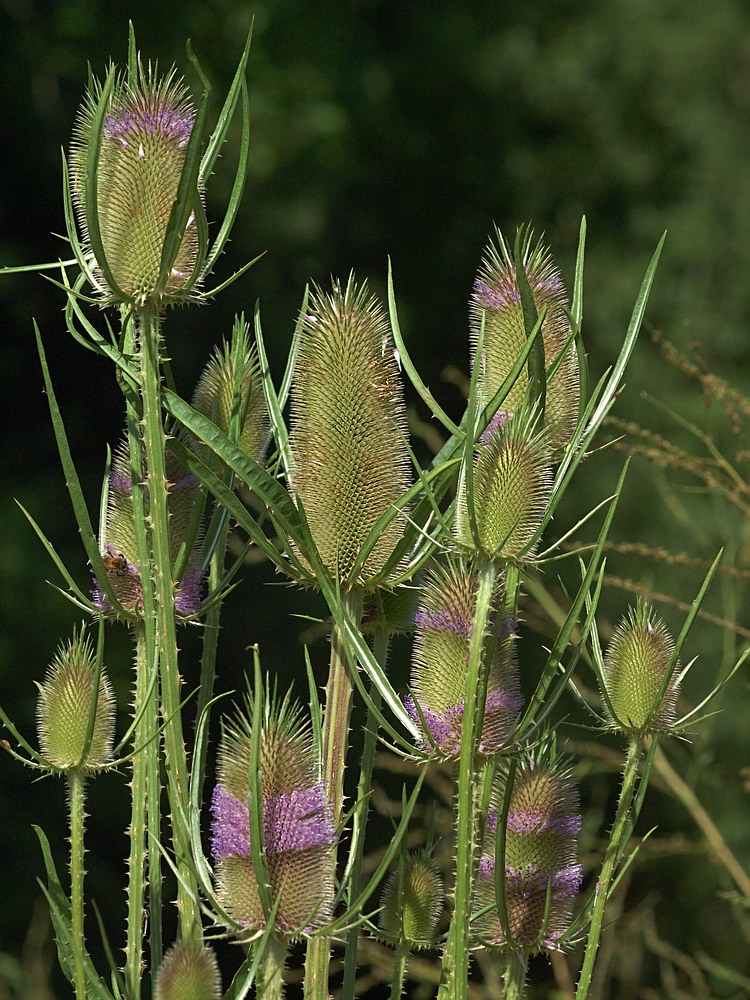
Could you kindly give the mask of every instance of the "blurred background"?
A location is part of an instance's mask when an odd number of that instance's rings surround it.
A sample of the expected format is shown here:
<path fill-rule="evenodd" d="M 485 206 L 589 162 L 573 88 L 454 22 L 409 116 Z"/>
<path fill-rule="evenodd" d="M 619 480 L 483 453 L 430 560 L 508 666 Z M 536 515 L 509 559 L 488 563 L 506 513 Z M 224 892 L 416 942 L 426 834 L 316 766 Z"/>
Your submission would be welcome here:
<path fill-rule="evenodd" d="M 582 213 L 588 222 L 584 333 L 593 380 L 615 360 L 646 265 L 664 229 L 669 231 L 643 334 L 605 440 L 622 439 L 584 464 L 553 529 L 560 534 L 613 488 L 626 451 L 636 456 L 613 530 L 599 624 L 605 642 L 637 589 L 651 596 L 674 635 L 717 548 L 726 546 L 723 567 L 685 653 L 700 658 L 684 688 L 685 706 L 694 705 L 750 640 L 748 521 L 750 494 L 746 425 L 750 404 L 750 7 L 739 0 L 647 0 L 426 3 L 198 0 L 143 2 L 0 0 L 0 87 L 4 100 L 0 166 L 0 266 L 64 259 L 60 147 L 66 147 L 88 75 L 126 57 L 128 19 L 133 19 L 143 57 L 179 67 L 195 85 L 183 46 L 189 37 L 221 104 L 253 17 L 255 28 L 248 73 L 252 119 L 250 170 L 242 211 L 217 275 L 221 280 L 261 251 L 263 259 L 211 306 L 172 311 L 165 330 L 180 390 L 189 396 L 212 346 L 229 334 L 234 314 L 260 303 L 271 362 L 279 378 L 305 283 L 355 271 L 382 294 L 391 255 L 402 329 L 425 380 L 452 416 L 462 412 L 461 380 L 468 367 L 466 306 L 481 253 L 494 223 L 512 237 L 516 225 L 530 221 L 549 245 L 570 286 Z M 665 745 L 638 831 L 656 827 L 618 900 L 623 919 L 607 943 L 596 988 L 599 998 L 740 997 L 750 996 L 750 702 L 746 670 L 714 707 L 722 710 L 683 740 Z M 108 365 L 73 342 L 64 329 L 61 293 L 37 274 L 1 278 L 3 423 L 0 554 L 0 701 L 27 735 L 32 733 L 36 689 L 59 640 L 68 636 L 79 612 L 53 588 L 56 572 L 14 501 L 20 501 L 41 524 L 83 586 L 88 575 L 57 458 L 32 335 L 31 317 L 40 324 L 79 473 L 95 512 L 107 444 L 116 444 L 122 428 L 122 400 Z M 42 866 L 31 823 L 43 825 L 64 864 L 64 788 L 1 759 L 0 998 L 66 996 L 50 969 L 52 945 L 35 878 Z M 287 681 L 302 677 L 304 624 L 289 616 L 321 611 L 313 600 L 276 585 L 266 566 L 252 564 L 227 608 L 221 686 L 240 688 L 250 643 L 260 642 L 265 667 Z M 90 880 L 117 948 L 122 911 L 126 775 L 107 775 L 92 784 Z M 611 819 L 622 746 L 596 736 L 566 702 L 568 749 L 577 753 L 586 812 L 583 860 L 593 867 Z M 524 684 L 528 692 L 565 595 L 556 574 L 573 579 L 564 564 L 547 572 L 525 607 Z M 566 997 L 577 959 L 533 965 L 534 997 Z M 126 723 L 130 652 L 125 630 L 112 628 L 107 657 Z M 232 181 L 238 135 L 233 133 L 208 191 L 208 218 L 220 219 Z M 402 688 L 408 675 L 408 644 L 394 650 L 394 684 Z M 431 444 L 417 407 L 413 422 L 425 459 Z M 327 648 L 320 640 L 310 650 L 322 680 Z M 195 630 L 184 630 L 186 664 L 199 648 Z"/>

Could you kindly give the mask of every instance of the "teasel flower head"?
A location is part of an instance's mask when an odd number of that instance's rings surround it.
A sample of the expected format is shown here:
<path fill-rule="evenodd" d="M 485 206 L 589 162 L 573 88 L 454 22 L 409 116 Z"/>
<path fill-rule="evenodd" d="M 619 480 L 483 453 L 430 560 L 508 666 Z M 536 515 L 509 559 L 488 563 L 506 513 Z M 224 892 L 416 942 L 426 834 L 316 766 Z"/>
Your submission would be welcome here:
<path fill-rule="evenodd" d="M 516 770 L 510 795 L 505 831 L 505 903 L 509 936 L 507 941 L 497 907 L 476 920 L 476 933 L 484 943 L 530 952 L 557 947 L 571 920 L 574 899 L 581 887 L 582 867 L 577 860 L 577 837 L 581 827 L 578 794 L 568 767 L 560 760 L 550 763 L 544 752 L 530 755 Z M 497 906 L 495 877 L 497 824 L 507 792 L 509 769 L 505 768 L 500 775 L 495 802 L 496 806 L 487 817 L 484 844 L 476 886 L 476 909 L 480 910 L 490 904 Z"/>
<path fill-rule="evenodd" d="M 226 436 L 236 433 L 238 448 L 254 460 L 260 462 L 264 450 L 268 427 L 268 413 L 262 386 L 258 356 L 254 345 L 249 344 L 247 325 L 241 317 L 235 324 L 231 343 L 225 343 L 216 350 L 201 374 L 192 401 L 193 408 L 211 419 Z M 210 449 L 201 449 L 201 458 L 214 467 L 221 464 Z"/>
<path fill-rule="evenodd" d="M 512 253 L 498 229 L 495 242 L 487 244 L 470 301 L 470 328 L 474 352 L 473 363 L 480 365 L 478 382 L 480 405 L 487 406 L 508 375 L 524 347 L 526 336 L 521 298 Z M 547 312 L 542 329 L 546 369 L 550 368 L 564 350 L 559 366 L 546 386 L 545 431 L 553 458 L 563 449 L 572 436 L 578 414 L 580 383 L 578 359 L 574 344 L 568 343 L 571 333 L 570 324 L 565 311 L 568 305 L 566 294 L 560 275 L 546 247 L 532 241 L 533 234 L 529 231 L 523 244 L 523 260 L 524 268 L 538 314 L 546 307 Z M 515 414 L 521 407 L 527 390 L 528 378 L 525 367 L 502 405 L 504 411 Z M 484 325 L 482 353 L 479 359 L 476 352 L 483 321 Z"/>
<path fill-rule="evenodd" d="M 533 410 L 491 424 L 478 442 L 473 469 L 473 490 L 470 507 L 465 478 L 460 489 L 456 525 L 458 543 L 470 549 L 478 549 L 488 558 L 496 560 L 528 560 L 534 557 L 532 541 L 542 521 L 550 496 L 552 481 L 548 441 L 545 432 L 539 431 Z M 476 538 L 471 531 L 471 513 L 476 523 Z"/>
<path fill-rule="evenodd" d="M 421 852 L 407 856 L 401 869 L 394 870 L 387 879 L 381 899 L 380 926 L 386 940 L 394 946 L 404 942 L 412 948 L 428 947 L 433 943 L 438 922 L 442 913 L 444 901 L 443 881 L 437 867 L 427 851 Z"/>
<path fill-rule="evenodd" d="M 366 284 L 357 285 L 352 275 L 344 289 L 335 280 L 330 295 L 318 290 L 311 295 L 301 322 L 301 333 L 291 397 L 292 490 L 304 507 L 311 533 L 325 567 L 348 586 L 364 584 L 382 569 L 403 534 L 404 518 L 397 515 L 381 533 L 354 579 L 349 579 L 366 538 L 381 516 L 405 493 L 410 484 L 410 461 L 406 445 L 407 431 L 404 401 L 391 333 L 381 306 L 368 292 Z"/>
<path fill-rule="evenodd" d="M 154 1000 L 219 1000 L 222 994 L 220 973 L 217 960 L 213 950 L 203 945 L 179 941 L 166 953 L 157 974 L 154 992 Z"/>
<path fill-rule="evenodd" d="M 605 656 L 603 678 L 606 691 L 607 713 L 614 728 L 630 733 L 643 733 L 669 730 L 675 722 L 678 691 L 678 669 L 675 668 L 660 701 L 660 692 L 674 652 L 674 643 L 663 621 L 655 615 L 651 606 L 640 599 L 635 607 L 617 626 Z"/>
<path fill-rule="evenodd" d="M 278 708 L 272 699 L 266 706 L 260 736 L 260 786 L 262 791 L 263 839 L 271 904 L 280 899 L 275 919 L 276 934 L 296 937 L 317 929 L 330 919 L 334 895 L 331 849 L 336 840 L 333 811 L 322 782 L 309 728 L 301 719 L 299 710 L 286 699 Z M 246 711 L 224 726 L 218 759 L 218 781 L 212 796 L 212 850 L 216 865 L 217 894 L 222 906 L 236 923 L 246 927 L 249 935 L 264 929 L 265 918 L 251 856 L 249 805 L 253 701 L 249 699 Z"/>
<path fill-rule="evenodd" d="M 469 650 L 479 584 L 479 573 L 470 565 L 458 560 L 450 560 L 443 564 L 434 564 L 426 576 L 422 589 L 420 605 L 416 615 L 410 691 L 405 703 L 408 712 L 419 727 L 427 727 L 420 749 L 450 757 L 459 756 Z M 489 623 L 497 635 L 489 671 L 483 723 L 478 749 L 481 754 L 495 754 L 512 735 L 523 700 L 520 690 L 513 640 L 518 623 L 509 619 Z M 498 604 L 499 592 L 494 599 Z"/>
<path fill-rule="evenodd" d="M 403 584 L 393 589 L 379 588 L 365 595 L 362 617 L 361 628 L 366 633 L 373 633 L 378 629 L 383 629 L 390 635 L 411 633 L 414 629 L 414 620 L 420 597 L 420 589 L 412 584 Z"/>
<path fill-rule="evenodd" d="M 97 678 L 97 663 L 93 645 L 82 627 L 68 643 L 60 646 L 39 689 L 37 708 L 38 737 L 42 755 L 55 770 L 64 772 L 75 769 L 85 772 L 93 772 L 106 766 L 111 758 L 114 734 L 115 704 L 111 687 L 103 669 Z M 94 705 L 94 726 L 87 746 L 91 714 Z"/>
<path fill-rule="evenodd" d="M 102 557 L 108 580 L 113 592 L 125 611 L 140 614 L 143 609 L 143 598 L 137 550 L 133 502 L 133 486 L 127 446 L 124 441 L 115 452 L 109 474 L 107 504 L 104 522 L 100 534 Z M 173 565 L 183 543 L 188 539 L 199 488 L 198 482 L 173 455 L 167 452 L 167 462 L 169 529 L 170 556 Z M 189 617 L 197 612 L 200 604 L 203 585 L 203 574 L 201 566 L 201 538 L 198 532 L 186 570 L 175 588 L 175 609 L 180 617 Z M 105 612 L 111 612 L 112 608 L 97 582 L 92 594 L 95 603 Z"/>
<path fill-rule="evenodd" d="M 95 289 L 104 305 L 122 303 L 142 306 L 149 302 L 158 307 L 190 298 L 198 279 L 198 214 L 203 212 L 201 192 L 195 190 L 195 203 L 163 290 L 157 291 L 167 228 L 185 162 L 186 152 L 196 116 L 184 82 L 172 71 L 160 79 L 155 66 L 139 67 L 136 79 L 129 82 L 120 76 L 114 78 L 100 133 L 95 127 L 98 107 L 106 89 L 96 83 L 80 109 L 73 135 L 70 163 L 72 195 L 84 241 L 84 255 L 89 261 Z M 95 200 L 89 175 L 89 155 L 99 142 L 95 165 Z M 101 238 L 93 240 L 92 222 Z M 95 249 L 98 245 L 100 258 L 96 258 Z"/>

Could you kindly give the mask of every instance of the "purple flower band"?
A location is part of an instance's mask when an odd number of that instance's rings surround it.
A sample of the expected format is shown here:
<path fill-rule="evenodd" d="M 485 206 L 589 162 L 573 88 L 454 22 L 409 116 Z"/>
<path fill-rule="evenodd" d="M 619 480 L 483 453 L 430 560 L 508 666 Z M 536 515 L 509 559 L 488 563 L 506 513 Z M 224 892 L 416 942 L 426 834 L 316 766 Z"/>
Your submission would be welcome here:
<path fill-rule="evenodd" d="M 264 843 L 266 853 L 270 855 L 334 844 L 336 837 L 332 808 L 321 782 L 309 788 L 266 798 L 263 803 Z M 249 807 L 237 799 L 218 783 L 214 789 L 210 809 L 212 817 L 212 853 L 217 860 L 231 855 L 250 856 Z"/>
<path fill-rule="evenodd" d="M 582 817 L 578 814 L 558 815 L 550 814 L 546 812 L 530 810 L 510 811 L 507 818 L 507 829 L 516 834 L 522 835 L 527 834 L 553 833 L 563 836 L 575 836 L 581 831 Z"/>
<path fill-rule="evenodd" d="M 478 443 L 482 445 L 486 445 L 490 443 L 499 432 L 503 430 L 508 421 L 512 419 L 514 413 L 503 411 L 497 411 L 494 415 L 483 432 L 478 439 Z"/>
<path fill-rule="evenodd" d="M 473 624 L 472 620 L 461 614 L 454 613 L 447 609 L 437 611 L 421 608 L 415 613 L 414 624 L 419 628 L 451 632 L 460 637 L 471 638 Z"/>
<path fill-rule="evenodd" d="M 464 711 L 464 703 L 449 706 L 441 712 L 435 712 L 420 704 L 421 711 L 433 741 L 441 751 L 451 756 L 460 752 L 461 723 Z M 523 697 L 519 692 L 503 688 L 497 688 L 487 694 L 485 706 L 485 724 L 494 712 L 502 712 L 516 713 L 523 704 Z M 413 696 L 409 695 L 404 700 L 404 706 L 414 723 L 421 724 L 420 714 Z M 480 742 L 478 750 L 483 753 L 492 753 L 499 747 Z M 423 740 L 421 748 L 427 752 L 432 748 L 432 744 L 427 740 Z"/>
<path fill-rule="evenodd" d="M 502 290 L 492 288 L 484 281 L 477 279 L 474 284 L 474 297 L 482 307 L 493 310 L 501 310 L 520 302 L 520 294 L 516 286 L 508 285 Z"/>
<path fill-rule="evenodd" d="M 508 890 L 526 897 L 542 892 L 546 893 L 548 885 L 552 884 L 552 897 L 557 900 L 568 898 L 581 890 L 583 866 L 579 864 L 570 864 L 552 872 L 543 871 L 538 866 L 528 865 L 520 869 L 506 863 L 505 870 L 505 883 Z M 480 860 L 478 868 L 479 877 L 487 881 L 494 876 L 496 866 L 494 857 L 483 856 Z"/>
<path fill-rule="evenodd" d="M 158 97 L 149 94 L 150 100 L 143 98 L 107 116 L 104 123 L 104 133 L 106 137 L 119 139 L 125 146 L 129 146 L 127 139 L 137 132 L 144 132 L 174 140 L 181 146 L 187 145 L 193 126 L 195 115 L 192 110 L 179 109 L 169 104 L 161 103 Z"/>

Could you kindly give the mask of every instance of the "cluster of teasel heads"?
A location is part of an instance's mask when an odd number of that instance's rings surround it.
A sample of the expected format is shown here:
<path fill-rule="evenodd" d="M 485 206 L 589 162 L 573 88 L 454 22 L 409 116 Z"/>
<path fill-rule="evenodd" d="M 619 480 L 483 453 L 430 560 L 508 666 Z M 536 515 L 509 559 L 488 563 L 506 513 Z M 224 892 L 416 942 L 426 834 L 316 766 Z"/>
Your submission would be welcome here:
<path fill-rule="evenodd" d="M 206 571 L 220 544 L 222 503 L 283 573 L 324 591 L 340 637 L 364 632 L 414 634 L 410 689 L 402 703 L 364 643 L 347 651 L 353 671 L 358 657 L 379 693 L 412 735 L 405 755 L 453 768 L 458 784 L 457 840 L 467 840 L 464 870 L 457 870 L 453 922 L 465 921 L 464 938 L 449 931 L 446 954 L 466 946 L 496 948 L 511 956 L 565 945 L 581 878 L 575 843 L 581 822 L 573 777 L 524 705 L 535 700 L 520 665 L 517 606 L 522 571 L 539 559 L 540 534 L 614 398 L 641 316 L 610 379 L 602 382 L 592 403 L 582 391 L 579 300 L 571 309 L 559 274 L 545 248 L 522 232 L 512 250 L 499 234 L 486 250 L 470 301 L 473 389 L 462 425 L 449 420 L 415 373 L 400 336 L 391 288 L 388 313 L 355 277 L 306 295 L 295 333 L 292 365 L 277 396 L 242 321 L 207 365 L 190 406 L 171 403 L 162 483 L 168 532 L 164 566 L 141 566 L 144 547 L 138 510 L 151 510 L 150 452 L 133 447 L 133 426 L 111 462 L 103 504 L 91 613 L 122 616 L 133 625 L 144 617 L 144 572 L 169 574 L 176 618 L 193 621 L 221 603 L 223 550 L 213 593 L 206 596 Z M 179 79 L 140 65 L 132 38 L 128 71 L 94 86 L 78 119 L 70 163 L 69 225 L 83 279 L 69 293 L 74 314 L 86 279 L 99 305 L 119 306 L 126 336 L 134 318 L 160 316 L 167 305 L 206 296 L 200 289 L 226 242 L 243 182 L 236 182 L 228 217 L 209 249 L 202 193 L 228 128 L 229 112 L 203 152 L 205 98 L 196 109 Z M 216 923 L 242 942 L 320 936 L 336 922 L 336 850 L 342 831 L 329 774 L 345 764 L 349 703 L 341 701 L 344 730 L 333 731 L 326 704 L 322 737 L 290 701 L 263 693 L 259 672 L 243 709 L 224 721 L 210 810 L 213 885 L 203 885 Z M 58 652 L 39 697 L 40 766 L 59 773 L 88 773 L 112 765 L 113 699 L 98 656 L 82 632 Z M 594 642 L 606 725 L 638 740 L 676 728 L 676 647 L 653 611 L 641 603 L 617 628 L 605 657 Z M 437 943 L 444 906 L 444 881 L 429 851 L 405 855 L 385 884 L 375 934 L 403 952 Z M 165 954 L 153 987 L 158 1000 L 219 996 L 220 986 L 213 952 L 187 935 Z M 402 361 L 420 394 L 452 435 L 430 469 L 413 471 L 401 377 Z M 549 672 L 555 674 L 590 591 L 603 544 L 604 528 Z M 241 481 L 256 491 L 276 532 L 273 541 L 231 493 Z M 474 807 L 480 775 L 497 773 L 483 811 Z M 232 88 L 234 105 L 247 97 L 242 74 L 246 52 Z M 118 359 L 122 380 L 137 388 L 127 354 Z M 261 466 L 269 441 L 274 441 L 272 475 Z M 211 523 L 203 525 L 209 492 L 218 500 Z M 70 220 L 75 212 L 84 238 L 79 243 Z M 128 343 L 144 350 L 139 326 Z M 290 432 L 280 415 L 290 398 Z M 367 817 L 356 804 L 359 828 Z"/>

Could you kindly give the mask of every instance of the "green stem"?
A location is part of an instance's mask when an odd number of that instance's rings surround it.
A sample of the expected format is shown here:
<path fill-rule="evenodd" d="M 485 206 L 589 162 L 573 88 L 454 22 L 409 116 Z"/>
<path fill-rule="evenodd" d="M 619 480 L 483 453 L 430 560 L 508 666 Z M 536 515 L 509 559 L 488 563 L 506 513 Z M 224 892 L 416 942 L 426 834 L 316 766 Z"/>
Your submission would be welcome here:
<path fill-rule="evenodd" d="M 129 401 L 126 410 L 133 521 L 141 588 L 143 620 L 134 626 L 135 651 L 135 674 L 134 717 L 139 720 L 134 735 L 134 748 L 144 747 L 133 759 L 133 780 L 131 786 L 130 852 L 128 866 L 128 909 L 125 975 L 133 1000 L 140 1000 L 143 965 L 143 942 L 146 922 L 144 864 L 148 865 L 148 900 L 150 963 L 153 973 L 157 969 L 163 954 L 162 918 L 162 855 L 160 850 L 161 818 L 160 740 L 155 738 L 158 726 L 158 649 L 156 641 L 156 610 L 152 577 L 149 569 L 151 562 L 151 545 L 147 522 L 146 498 L 143 480 L 144 459 L 139 414 Z M 131 323 L 126 326 L 126 350 L 129 354 L 134 348 Z M 148 845 L 144 853 L 144 837 Z"/>
<path fill-rule="evenodd" d="M 469 920 L 477 846 L 476 801 L 477 765 L 476 754 L 480 736 L 484 705 L 478 705 L 478 693 L 483 682 L 483 653 L 496 576 L 496 568 L 493 562 L 485 559 L 479 564 L 479 583 L 469 648 L 458 774 L 456 837 L 456 876 L 454 909 L 444 958 L 443 975 L 439 997 L 448 997 L 452 1000 L 465 1000 L 468 990 L 469 946 Z"/>
<path fill-rule="evenodd" d="M 353 819 L 350 851 L 351 865 L 347 901 L 349 906 L 361 891 L 361 872 L 366 830 L 369 812 L 369 802 L 372 786 L 372 774 L 377 741 L 378 721 L 377 716 L 381 703 L 381 696 L 372 684 L 369 689 L 373 704 L 368 710 L 357 795 L 360 807 Z M 343 987 L 343 1000 L 354 998 L 357 969 L 357 953 L 360 931 L 357 926 L 349 931 L 346 945 Z M 374 645 L 374 655 L 381 667 L 385 668 L 387 660 L 389 633 L 386 628 L 379 627 L 375 632 Z"/>
<path fill-rule="evenodd" d="M 323 728 L 323 780 L 327 794 L 332 804 L 336 823 L 340 820 L 343 803 L 343 778 L 347 754 L 353 685 L 350 675 L 345 645 L 339 627 L 334 627 L 331 642 L 331 649 Z M 305 969 L 304 995 L 306 1000 L 326 1000 L 329 996 L 328 984 L 329 974 L 330 942 L 328 938 L 321 936 L 312 938 L 308 942 Z M 362 599 L 360 593 L 350 592 L 343 596 L 344 610 L 356 625 L 361 615 Z M 334 847 L 331 863 L 336 870 L 336 851 Z"/>
<path fill-rule="evenodd" d="M 395 954 L 391 986 L 390 1000 L 399 1000 L 403 992 L 406 973 L 406 969 L 409 953 L 409 947 L 403 940 L 399 945 Z"/>
<path fill-rule="evenodd" d="M 181 939 L 200 940 L 200 924 L 197 908 L 198 891 L 190 856 L 189 834 L 186 819 L 188 812 L 188 772 L 180 708 L 180 678 L 178 667 L 174 599 L 175 595 L 169 535 L 165 446 L 165 437 L 161 408 L 160 331 L 158 315 L 153 308 L 145 306 L 139 315 L 139 338 L 142 380 L 143 422 L 143 440 L 146 462 L 146 477 L 152 549 L 152 570 L 156 611 L 156 637 L 159 653 L 159 672 L 162 714 L 166 722 L 164 740 L 175 864 L 180 874 L 177 887 L 177 902 Z"/>
<path fill-rule="evenodd" d="M 85 786 L 85 777 L 79 769 L 75 768 L 67 773 L 69 800 L 71 896 L 71 932 L 74 957 L 74 975 L 76 1000 L 86 1000 L 87 995 L 86 988 L 84 960 L 85 952 L 84 925 L 84 899 L 83 886 L 85 870 L 84 865 Z"/>
<path fill-rule="evenodd" d="M 287 952 L 287 944 L 272 934 L 265 944 L 263 955 L 259 965 L 256 992 L 257 1000 L 281 1000 L 283 993 L 283 973 L 285 965 Z"/>
<path fill-rule="evenodd" d="M 130 820 L 127 895 L 127 926 L 124 970 L 129 995 L 135 1000 L 139 1000 L 141 992 L 141 974 L 143 962 L 143 943 L 145 927 L 144 895 L 145 891 L 145 866 L 147 853 L 144 847 L 147 828 L 147 811 L 149 800 L 149 762 L 158 752 L 158 743 L 135 754 L 132 759 L 131 804 L 131 816 Z M 145 625 L 139 622 L 134 629 L 136 649 L 135 660 L 135 688 L 133 708 L 135 717 L 141 716 L 134 733 L 134 747 L 140 747 L 146 742 L 152 723 L 150 706 L 146 707 L 145 702 L 148 697 L 149 673 L 149 661 Z M 154 875 L 154 884 L 160 889 L 160 871 L 150 872 L 151 855 L 149 850 L 149 883 Z M 162 957 L 159 950 L 157 961 Z"/>
<path fill-rule="evenodd" d="M 509 957 L 504 980 L 504 1000 L 522 1000 L 524 994 L 527 974 L 527 966 L 528 960 L 526 955 L 522 952 Z"/>
<path fill-rule="evenodd" d="M 637 736 L 631 738 L 625 763 L 617 812 L 605 856 L 601 874 L 596 887 L 594 903 L 584 958 L 576 994 L 576 1000 L 586 1000 L 589 992 L 596 957 L 600 942 L 607 899 L 617 864 L 621 858 L 624 847 L 623 839 L 628 827 L 629 814 L 635 793 L 639 763 L 643 749 L 643 737 Z"/>

